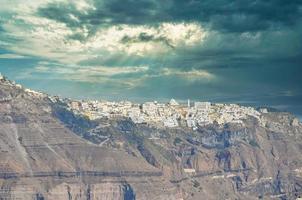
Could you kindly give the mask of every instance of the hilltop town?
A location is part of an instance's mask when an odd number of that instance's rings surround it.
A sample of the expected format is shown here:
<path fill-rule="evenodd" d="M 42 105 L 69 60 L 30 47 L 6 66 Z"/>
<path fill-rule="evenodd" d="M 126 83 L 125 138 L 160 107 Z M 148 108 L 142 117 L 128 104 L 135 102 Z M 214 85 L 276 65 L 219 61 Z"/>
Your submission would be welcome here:
<path fill-rule="evenodd" d="M 77 114 L 81 114 L 87 116 L 89 119 L 94 120 L 104 118 L 124 117 L 128 117 L 135 123 L 143 123 L 160 125 L 171 128 L 181 126 L 186 126 L 195 130 L 198 126 L 202 126 L 214 123 L 215 122 L 220 125 L 228 123 L 243 123 L 243 120 L 249 116 L 260 120 L 261 112 L 268 112 L 264 108 L 260 112 L 251 107 L 246 107 L 235 104 L 222 104 L 206 102 L 195 102 L 191 103 L 189 99 L 187 104 L 181 104 L 172 98 L 169 103 L 160 103 L 156 101 L 139 104 L 128 101 L 113 102 L 105 101 L 81 101 L 65 100 L 70 110 Z"/>
<path fill-rule="evenodd" d="M 199 126 L 203 126 L 214 123 L 221 125 L 228 123 L 237 123 L 242 124 L 245 119 L 252 117 L 260 121 L 261 113 L 266 113 L 269 111 L 264 108 L 259 111 L 252 107 L 247 107 L 236 104 L 225 104 L 206 102 L 191 102 L 188 100 L 187 104 L 182 104 L 173 99 L 166 103 L 163 103 L 155 101 L 142 103 L 141 104 L 128 101 L 122 101 L 118 102 L 101 100 L 84 100 L 78 101 L 67 98 L 62 99 L 57 96 L 50 96 L 46 94 L 28 89 L 24 89 L 30 96 L 41 98 L 49 98 L 53 103 L 62 102 L 66 104 L 68 109 L 74 113 L 79 115 L 83 115 L 87 117 L 91 120 L 95 120 L 105 118 L 128 117 L 135 123 L 140 124 L 142 123 L 160 125 L 171 128 L 180 126 L 184 127 L 185 126 L 193 129 L 194 131 Z M 7 80 L 2 75 L 0 79 L 8 84 L 13 85 L 19 89 L 23 89 L 23 86 Z"/>

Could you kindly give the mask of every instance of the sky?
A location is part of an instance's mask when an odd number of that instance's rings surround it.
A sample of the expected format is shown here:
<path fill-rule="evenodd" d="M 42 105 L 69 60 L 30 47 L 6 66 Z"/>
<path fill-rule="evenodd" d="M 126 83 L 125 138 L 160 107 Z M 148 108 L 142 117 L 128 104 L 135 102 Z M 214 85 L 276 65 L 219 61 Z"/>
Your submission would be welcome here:
<path fill-rule="evenodd" d="M 30 88 L 51 94 L 74 98 L 117 100 L 147 101 L 154 100 L 165 101 L 172 98 L 182 101 L 189 99 L 193 100 L 232 103 L 257 106 L 269 106 L 292 112 L 302 117 L 302 0 L 124 0 L 0 0 L 0 72 L 9 78 Z"/>

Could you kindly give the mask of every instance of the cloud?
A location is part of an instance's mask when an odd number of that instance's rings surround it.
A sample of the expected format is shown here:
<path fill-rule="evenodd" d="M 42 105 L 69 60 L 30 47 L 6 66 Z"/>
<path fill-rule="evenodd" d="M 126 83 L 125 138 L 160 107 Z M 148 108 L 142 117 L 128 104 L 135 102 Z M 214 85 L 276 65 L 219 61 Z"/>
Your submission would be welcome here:
<path fill-rule="evenodd" d="M 266 30 L 276 26 L 290 26 L 298 22 L 301 15 L 301 1 L 297 0 L 293 0 L 289 2 L 279 1 L 254 0 L 244 1 L 237 1 L 231 2 L 224 0 L 218 2 L 214 2 L 210 0 L 196 0 L 192 1 L 182 0 L 169 0 L 165 1 L 157 0 L 139 0 L 135 1 L 129 0 L 124 0 L 122 3 L 118 0 L 107 1 L 99 0 L 88 1 L 92 8 L 86 7 L 86 12 L 82 12 L 72 1 L 58 2 L 53 2 L 39 8 L 38 13 L 42 16 L 64 23 L 68 26 L 72 27 L 76 25 L 73 19 L 68 14 L 72 14 L 80 20 L 78 25 L 85 26 L 97 26 L 123 24 L 137 25 L 170 22 L 178 23 L 185 21 L 193 21 L 207 24 L 214 29 L 232 32 L 242 32 Z"/>
<path fill-rule="evenodd" d="M 120 67 L 94 66 L 82 66 L 76 65 L 70 66 L 66 66 L 62 64 L 42 61 L 40 62 L 33 68 L 21 70 L 16 74 L 18 79 L 29 80 L 34 80 L 38 77 L 47 80 L 65 80 L 72 81 L 80 83 L 99 84 L 106 85 L 111 88 L 120 89 L 130 89 L 138 86 L 143 80 L 143 74 L 149 70 L 149 66 L 124 66 Z"/>
<path fill-rule="evenodd" d="M 176 66 L 186 66 L 190 68 L 195 68 L 232 66 L 235 61 L 252 59 L 262 55 L 266 56 L 268 51 L 272 54 L 279 50 L 278 55 L 283 53 L 283 49 L 287 48 L 297 52 L 297 48 L 289 46 L 285 39 L 295 34 L 289 32 L 292 28 L 296 29 L 301 15 L 301 5 L 298 0 L 287 3 L 266 1 L 232 2 L 218 3 L 210 1 L 175 1 L 141 0 L 137 1 L 127 0 L 122 5 L 120 1 L 84 0 L 79 1 L 63 0 L 55 0 L 39 1 L 35 0 L 16 6 L 6 6 L 6 12 L 11 12 L 7 20 L 2 20 L 2 25 L 4 32 L 0 37 L 7 49 L 18 54 L 34 56 L 67 64 L 78 64 L 96 61 L 96 65 L 102 65 L 106 61 L 121 55 L 121 58 L 143 63 L 149 61 L 160 63 L 162 58 L 166 61 L 163 65 Z M 281 41 L 285 41 L 280 49 L 278 45 Z M 300 42 L 301 38 L 295 41 L 295 45 Z M 17 0 L 12 3 L 8 2 L 9 5 L 16 4 Z"/>
<path fill-rule="evenodd" d="M 83 83 L 107 85 L 109 87 L 116 90 L 124 89 L 131 90 L 148 86 L 146 84 L 155 79 L 172 79 L 179 80 L 184 83 L 190 84 L 194 82 L 205 82 L 214 81 L 217 77 L 213 74 L 205 70 L 196 70 L 196 69 L 184 71 L 178 70 L 176 69 L 164 68 L 160 70 L 153 69 L 146 65 L 138 66 L 117 66 L 113 67 L 107 66 L 80 66 L 82 65 L 65 66 L 64 64 L 41 61 L 33 68 L 19 71 L 17 78 L 25 80 L 33 80 L 39 77 L 45 80 L 65 80 Z"/>
<path fill-rule="evenodd" d="M 175 69 L 168 68 L 164 68 L 160 71 L 159 75 L 164 76 L 177 76 L 177 77 L 191 81 L 195 81 L 202 80 L 207 81 L 212 80 L 216 78 L 214 74 L 207 72 L 209 71 L 203 70 L 199 70 L 193 69 L 189 71 L 182 71 Z"/>
<path fill-rule="evenodd" d="M 126 25 L 112 26 L 111 28 L 103 30 L 99 30 L 94 38 L 94 44 L 98 45 L 98 44 L 102 43 L 104 47 L 111 51 L 115 52 L 120 51 L 129 54 L 136 54 L 144 56 L 150 54 L 156 54 L 166 52 L 168 53 L 170 50 L 192 46 L 194 46 L 202 43 L 207 33 L 199 25 L 192 23 L 181 23 L 177 24 L 167 23 L 163 23 L 156 26 L 132 26 Z"/>
<path fill-rule="evenodd" d="M 23 59 L 28 57 L 22 55 L 16 54 L 0 54 L 0 59 Z"/>
<path fill-rule="evenodd" d="M 82 75 L 84 75 L 88 77 L 93 76 L 98 77 L 96 76 L 103 77 L 113 77 L 119 75 L 130 74 L 141 73 L 145 72 L 149 70 L 149 66 L 124 66 L 120 67 L 116 66 L 115 67 L 97 66 L 82 66 L 78 65 L 70 66 L 65 66 L 61 64 L 58 63 L 40 62 L 36 67 L 32 69 L 32 72 L 44 73 L 57 74 L 63 74 L 67 76 L 72 76 L 77 74 Z"/>
<path fill-rule="evenodd" d="M 90 26 L 81 25 L 81 19 L 73 12 L 86 12 L 84 4 L 81 6 L 79 11 L 76 4 L 69 4 L 64 12 L 56 13 L 55 11 L 65 4 L 60 2 L 55 4 L 50 4 L 47 11 L 39 10 L 39 13 L 43 11 L 43 17 L 36 14 L 32 8 L 25 12 L 19 12 L 7 22 L 2 25 L 6 33 L 6 40 L 10 38 L 14 41 L 8 44 L 6 48 L 17 53 L 51 59 L 59 62 L 75 64 L 84 60 L 92 59 L 99 55 L 108 55 L 124 53 L 130 55 L 149 56 L 171 51 L 178 48 L 190 47 L 201 44 L 206 37 L 207 33 L 198 23 L 162 23 L 150 25 L 132 25 L 127 24 L 113 25 L 101 27 L 95 27 L 92 35 Z M 67 18 L 75 23 L 66 22 Z M 60 19 L 53 20 L 54 17 L 60 17 Z M 90 7 L 86 9 L 94 9 Z"/>

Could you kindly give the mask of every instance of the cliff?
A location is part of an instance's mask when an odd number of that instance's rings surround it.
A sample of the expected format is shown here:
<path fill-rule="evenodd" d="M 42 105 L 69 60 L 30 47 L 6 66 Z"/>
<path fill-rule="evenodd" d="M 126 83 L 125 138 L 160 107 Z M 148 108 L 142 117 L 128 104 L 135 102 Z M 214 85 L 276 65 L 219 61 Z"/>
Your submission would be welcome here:
<path fill-rule="evenodd" d="M 54 97 L 28 90 L 2 77 L 0 84 L 0 199 L 109 199 L 260 199 L 296 199 L 302 195 L 302 125 L 292 114 L 281 112 L 274 112 L 262 113 L 259 119 L 249 117 L 239 124 L 234 123 L 218 124 L 214 123 L 203 126 L 199 126 L 194 130 L 182 126 L 171 128 L 147 124 L 136 124 L 129 118 L 124 117 L 106 118 L 91 120 L 77 113 L 72 112 L 64 102 L 59 100 L 54 101 Z"/>

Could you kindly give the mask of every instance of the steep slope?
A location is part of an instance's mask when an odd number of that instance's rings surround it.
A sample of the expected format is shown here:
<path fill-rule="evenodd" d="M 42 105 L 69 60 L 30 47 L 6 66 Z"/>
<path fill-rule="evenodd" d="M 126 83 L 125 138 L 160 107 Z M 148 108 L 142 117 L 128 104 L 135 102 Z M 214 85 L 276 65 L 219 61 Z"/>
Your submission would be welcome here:
<path fill-rule="evenodd" d="M 106 148 L 92 143 L 78 136 L 68 128 L 54 116 L 53 105 L 48 96 L 24 89 L 20 86 L 13 83 L 3 78 L 0 82 L 0 178 L 1 189 L 0 194 L 1 198 L 39 199 L 43 198 L 54 199 L 65 199 L 66 195 L 75 196 L 79 195 L 78 199 L 94 199 L 93 196 L 103 199 L 134 199 L 135 195 L 132 188 L 127 181 L 142 182 L 153 177 L 157 180 L 162 176 L 161 171 L 147 163 L 144 159 L 130 155 L 124 151 L 110 148 Z M 84 192 L 80 195 L 77 188 L 81 188 Z M 162 196 L 171 195 L 169 194 L 163 194 Z"/>
<path fill-rule="evenodd" d="M 183 128 L 165 129 L 150 126 L 131 123 L 128 119 L 117 119 L 113 122 L 109 122 L 110 126 L 105 131 L 110 139 L 104 144 L 111 148 L 124 149 L 132 154 L 143 156 L 148 163 L 163 171 L 164 177 L 169 179 L 172 183 L 181 188 L 184 199 L 200 199 L 201 196 L 205 196 L 209 199 L 256 199 L 260 198 L 269 199 L 295 199 L 302 195 L 302 158 L 301 154 L 302 144 L 301 124 L 291 115 L 287 113 L 270 113 L 262 115 L 261 123 L 251 117 L 241 125 L 235 124 L 225 124 L 224 126 L 212 125 L 200 127 L 195 131 Z M 104 129 L 99 130 L 100 140 L 104 137 Z M 97 133 L 95 132 L 91 142 L 95 142 Z"/>
<path fill-rule="evenodd" d="M 144 124 L 136 124 L 126 117 L 106 118 L 92 121 L 84 116 L 72 112 L 63 100 L 57 98 L 27 90 L 5 79 L 0 79 L 0 199 L 125 199 L 129 200 L 134 199 L 296 199 L 302 195 L 302 125 L 295 117 L 288 113 L 274 112 L 262 113 L 259 119 L 248 117 L 243 124 L 229 123 L 221 125 L 215 123 L 199 127 L 195 130 L 182 126 L 173 128 Z"/>

